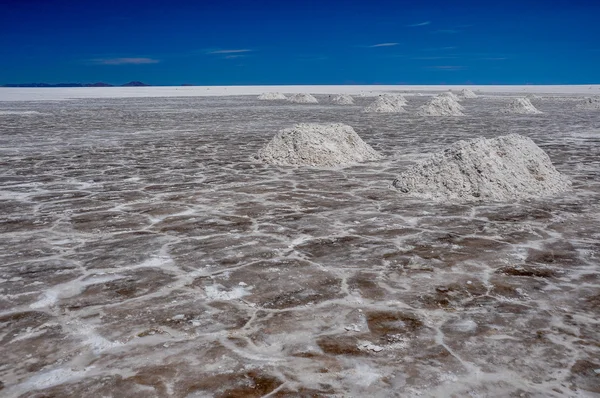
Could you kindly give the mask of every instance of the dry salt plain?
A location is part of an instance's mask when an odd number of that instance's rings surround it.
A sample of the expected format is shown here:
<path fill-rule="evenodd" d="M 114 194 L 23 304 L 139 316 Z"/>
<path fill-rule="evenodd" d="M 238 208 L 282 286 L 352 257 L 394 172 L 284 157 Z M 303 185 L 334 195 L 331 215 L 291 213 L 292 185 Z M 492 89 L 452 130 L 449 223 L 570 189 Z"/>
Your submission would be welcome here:
<path fill-rule="evenodd" d="M 0 397 L 600 397 L 600 110 L 579 107 L 585 97 L 600 94 L 597 87 L 540 87 L 530 101 L 542 114 L 525 115 L 500 113 L 514 97 L 537 87 L 481 88 L 478 98 L 461 100 L 465 117 L 416 116 L 416 110 L 429 101 L 432 87 L 406 93 L 405 113 L 364 113 L 375 95 L 395 88 L 295 88 L 315 95 L 319 104 L 260 101 L 255 97 L 265 89 L 151 88 L 126 90 L 94 89 L 0 89 Z M 572 181 L 572 191 L 548 197 L 502 202 L 442 202 L 409 197 L 393 187 L 394 179 L 416 161 L 459 140 L 510 134 L 528 136 L 549 155 L 555 167 Z M 280 130 L 301 122 L 346 123 L 384 158 L 343 168 L 286 167 L 266 165 L 251 158 Z M 354 94 L 354 106 L 329 103 L 329 93 Z"/>

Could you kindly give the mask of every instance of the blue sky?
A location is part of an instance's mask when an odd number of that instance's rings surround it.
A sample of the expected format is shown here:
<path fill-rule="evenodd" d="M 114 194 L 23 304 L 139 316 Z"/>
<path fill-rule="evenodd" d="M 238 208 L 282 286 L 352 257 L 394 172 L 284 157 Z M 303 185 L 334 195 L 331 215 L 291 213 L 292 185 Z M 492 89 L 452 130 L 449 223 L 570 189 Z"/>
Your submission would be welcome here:
<path fill-rule="evenodd" d="M 314 84 L 577 84 L 600 83 L 600 0 L 595 0 L 446 0 L 380 1 L 324 0 L 284 1 L 200 0 L 196 1 L 108 0 L 102 1 L 68 0 L 0 0 L 0 83 L 59 82 L 105 82 L 117 84 L 137 80 L 157 85 Z"/>

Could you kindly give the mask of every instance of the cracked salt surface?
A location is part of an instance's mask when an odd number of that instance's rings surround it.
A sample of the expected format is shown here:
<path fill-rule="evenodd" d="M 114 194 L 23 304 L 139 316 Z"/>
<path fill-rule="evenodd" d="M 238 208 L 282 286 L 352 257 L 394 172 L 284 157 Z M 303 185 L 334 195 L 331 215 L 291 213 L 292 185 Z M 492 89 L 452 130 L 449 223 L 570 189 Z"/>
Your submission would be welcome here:
<path fill-rule="evenodd" d="M 403 115 L 358 113 L 374 99 L 355 96 L 356 106 L 340 106 L 317 94 L 319 105 L 303 106 L 280 102 L 266 103 L 250 97 L 93 99 L 2 103 L 11 113 L 0 116 L 0 208 L 0 345 L 0 395 L 9 397 L 72 396 L 246 397 L 285 396 L 591 397 L 600 393 L 600 281 L 599 277 L 600 113 L 577 106 L 585 97 L 562 94 L 536 100 L 540 115 L 502 115 L 497 111 L 507 103 L 504 94 L 464 100 L 464 118 L 424 118 L 413 115 L 429 98 L 409 95 Z M 548 198 L 492 203 L 448 203 L 405 197 L 389 187 L 395 177 L 419 161 L 459 140 L 497 137 L 511 132 L 529 137 L 546 152 L 557 169 L 572 180 L 573 191 Z M 278 131 L 298 123 L 339 123 L 347 124 L 385 158 L 343 168 L 284 168 L 256 163 L 249 158 Z"/>

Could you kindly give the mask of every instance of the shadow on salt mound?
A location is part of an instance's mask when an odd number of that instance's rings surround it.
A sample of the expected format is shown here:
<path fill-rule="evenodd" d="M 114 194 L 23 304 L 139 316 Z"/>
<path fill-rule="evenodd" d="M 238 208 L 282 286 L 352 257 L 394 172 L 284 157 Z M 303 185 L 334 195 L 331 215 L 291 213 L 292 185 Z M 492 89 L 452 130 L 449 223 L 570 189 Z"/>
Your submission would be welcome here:
<path fill-rule="evenodd" d="M 284 166 L 314 166 L 329 167 L 349 165 L 362 162 L 382 159 L 382 156 L 360 138 L 353 128 L 347 125 L 339 123 L 335 124 L 298 124 L 291 128 L 284 129 L 277 133 L 270 142 L 257 152 L 255 159 L 268 164 Z"/>
<path fill-rule="evenodd" d="M 307 104 L 314 104 L 318 103 L 318 101 L 315 97 L 310 94 L 306 93 L 297 93 L 299 94 L 294 94 L 287 98 L 288 101 L 292 103 Z"/>
<path fill-rule="evenodd" d="M 339 94 L 341 95 L 336 95 L 331 98 L 331 102 L 334 104 L 341 105 L 353 105 L 354 101 L 353 97 L 347 94 Z"/>
<path fill-rule="evenodd" d="M 571 190 L 571 183 L 568 178 L 557 171 L 552 164 L 547 154 L 529 138 L 516 134 L 511 134 L 491 139 L 478 138 L 473 140 L 456 142 L 444 150 L 433 154 L 427 159 L 416 164 L 399 175 L 392 185 L 400 192 L 407 195 L 439 201 L 471 202 L 476 201 L 506 201 L 549 196 Z"/>
<path fill-rule="evenodd" d="M 449 96 L 440 95 L 433 98 L 429 103 L 422 106 L 417 109 L 416 115 L 421 116 L 464 116 L 463 112 L 462 112 L 465 108 Z"/>
<path fill-rule="evenodd" d="M 263 93 L 258 96 L 257 98 L 258 100 L 269 101 L 286 100 L 287 98 L 284 94 L 277 92 L 266 92 L 268 93 Z"/>
<path fill-rule="evenodd" d="M 370 113 L 398 113 L 405 112 L 403 106 L 406 105 L 406 101 L 403 97 L 399 96 L 389 95 L 385 95 L 378 98 L 372 103 L 363 109 L 363 112 Z"/>
<path fill-rule="evenodd" d="M 506 114 L 541 114 L 544 113 L 535 108 L 528 98 L 515 98 L 505 107 L 498 112 Z"/>

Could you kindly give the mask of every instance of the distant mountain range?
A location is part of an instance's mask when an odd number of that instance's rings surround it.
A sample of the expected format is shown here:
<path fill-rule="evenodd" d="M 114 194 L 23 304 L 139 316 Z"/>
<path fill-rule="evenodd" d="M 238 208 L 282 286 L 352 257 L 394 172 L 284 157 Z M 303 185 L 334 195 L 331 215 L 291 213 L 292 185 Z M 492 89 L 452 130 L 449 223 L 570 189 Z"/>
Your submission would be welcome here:
<path fill-rule="evenodd" d="M 12 84 L 6 84 L 1 87 L 5 87 L 63 87 L 141 87 L 152 86 L 138 81 L 132 81 L 119 86 L 101 82 L 83 84 L 85 83 L 60 83 L 56 84 L 40 83 L 34 83 Z"/>

